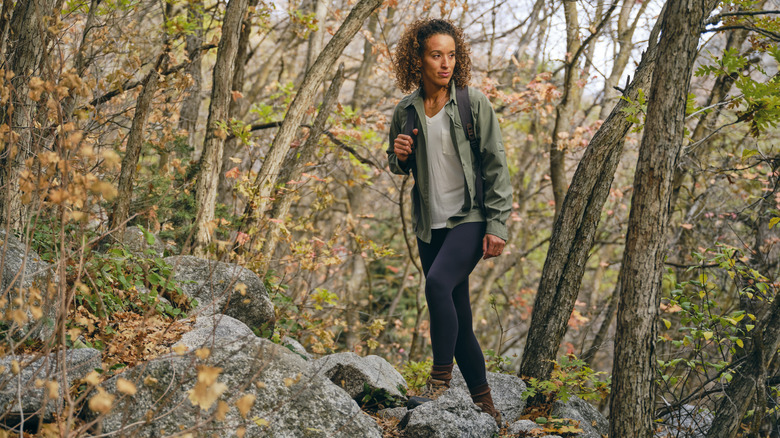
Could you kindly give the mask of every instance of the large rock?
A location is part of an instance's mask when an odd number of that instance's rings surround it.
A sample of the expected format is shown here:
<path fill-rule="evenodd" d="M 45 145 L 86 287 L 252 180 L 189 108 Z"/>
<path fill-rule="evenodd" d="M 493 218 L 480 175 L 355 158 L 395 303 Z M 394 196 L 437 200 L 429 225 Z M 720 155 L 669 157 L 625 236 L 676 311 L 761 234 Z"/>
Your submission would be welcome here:
<path fill-rule="evenodd" d="M 125 436 L 155 437 L 175 433 L 185 428 L 195 428 L 201 436 L 233 437 L 238 428 L 245 427 L 246 437 L 296 438 L 301 437 L 360 437 L 379 438 L 383 435 L 375 421 L 363 413 L 350 396 L 323 376 L 313 372 L 309 363 L 283 346 L 249 335 L 250 331 L 231 318 L 215 316 L 210 319 L 200 318 L 194 331 L 201 333 L 183 337 L 180 342 L 189 349 L 211 344 L 211 355 L 206 360 L 191 354 L 165 356 L 135 367 L 106 382 L 106 392 L 118 395 L 113 410 L 99 421 L 103 433 L 113 433 L 122 429 Z M 219 368 L 215 383 L 204 390 L 192 391 L 192 395 L 207 395 L 217 386 L 224 390 L 207 411 L 193 405 L 188 395 L 198 380 L 198 370 L 206 365 Z M 138 390 L 133 396 L 117 393 L 117 381 L 120 377 L 132 381 Z M 255 398 L 244 419 L 237 410 L 235 402 L 246 395 Z M 229 408 L 223 421 L 213 418 L 220 400 L 226 402 Z M 209 328 L 208 320 L 217 325 Z M 236 336 L 229 335 L 235 329 Z"/>
<path fill-rule="evenodd" d="M 10 355 L 0 359 L 0 422 L 10 426 L 18 424 L 23 414 L 26 423 L 36 423 L 40 421 L 52 421 L 54 414 L 61 414 L 64 408 L 63 395 L 76 380 L 84 378 L 88 373 L 101 366 L 101 353 L 97 350 L 86 348 L 57 352 L 41 357 L 22 355 Z M 19 365 L 19 374 L 14 373 L 14 360 Z M 62 369 L 67 370 L 67 381 L 62 379 Z M 49 387 L 45 382 L 56 382 L 56 386 Z M 21 398 L 17 397 L 20 391 Z"/>
<path fill-rule="evenodd" d="M 380 403 L 385 407 L 398 406 L 404 404 L 406 400 L 404 393 L 407 387 L 407 383 L 398 371 L 384 359 L 375 355 L 362 357 L 352 352 L 347 352 L 329 355 L 316 360 L 313 365 L 315 371 L 324 375 L 335 384 L 340 386 L 354 399 L 362 406 L 362 399 L 367 395 L 366 386 L 369 390 L 368 394 L 373 396 L 377 399 L 370 401 Z"/>
<path fill-rule="evenodd" d="M 204 259 L 192 256 L 174 256 L 163 259 L 173 268 L 174 278 L 187 296 L 197 299 L 198 307 L 195 312 L 200 316 L 207 316 L 220 313 L 228 315 L 243 322 L 252 328 L 260 328 L 272 330 L 275 322 L 274 308 L 261 279 L 251 271 L 238 265 Z"/>
<path fill-rule="evenodd" d="M 688 438 L 705 438 L 714 418 L 713 414 L 707 408 L 699 408 L 695 406 L 686 404 L 680 407 L 676 410 L 661 417 L 663 421 L 657 424 L 655 436 L 657 438 L 675 437 Z"/>
<path fill-rule="evenodd" d="M 436 400 L 425 403 L 413 409 L 400 425 L 404 427 L 402 436 L 406 438 L 491 438 L 497 435 L 499 428 L 495 421 L 489 414 L 481 412 L 472 402 L 467 391 L 457 387 L 451 387 Z"/>
<path fill-rule="evenodd" d="M 162 257 L 165 250 L 165 245 L 156 235 L 147 231 L 150 237 L 149 241 L 141 229 L 136 226 L 132 226 L 125 229 L 121 236 L 120 241 L 127 251 L 139 257 Z"/>
<path fill-rule="evenodd" d="M 584 431 L 578 435 L 578 438 L 601 438 L 609 433 L 609 425 L 608 421 L 597 409 L 587 402 L 577 397 L 572 397 L 565 403 L 560 401 L 556 401 L 553 406 L 551 413 L 552 417 L 557 418 L 566 418 L 575 420 L 579 422 L 579 428 Z"/>
<path fill-rule="evenodd" d="M 526 388 L 524 381 L 515 375 L 488 372 L 487 377 L 495 407 L 502 413 L 503 421 L 508 424 L 513 422 L 521 416 L 525 405 L 522 395 Z M 456 387 L 468 392 L 467 386 L 457 365 L 453 368 L 453 378 L 451 382 L 451 386 Z"/>
<path fill-rule="evenodd" d="M 242 347 L 246 341 L 256 338 L 255 334 L 247 325 L 236 319 L 226 315 L 219 314 L 197 317 L 191 331 L 184 333 L 175 346 L 180 345 L 186 346 L 188 351 L 192 351 L 204 347 L 211 349 L 219 348 L 231 351 Z"/>
<path fill-rule="evenodd" d="M 53 298 L 55 291 L 49 288 L 51 282 L 55 282 L 53 266 L 45 261 L 25 244 L 13 235 L 6 235 L 4 230 L 0 230 L 0 268 L 2 268 L 2 279 L 0 293 L 0 315 L 4 321 L 16 321 L 13 332 L 14 337 L 30 334 L 34 337 L 44 339 L 53 333 L 53 326 L 56 319 L 56 306 Z M 12 304 L 20 295 L 24 304 L 22 309 Z M 14 310 L 22 310 L 23 314 L 13 315 Z"/>

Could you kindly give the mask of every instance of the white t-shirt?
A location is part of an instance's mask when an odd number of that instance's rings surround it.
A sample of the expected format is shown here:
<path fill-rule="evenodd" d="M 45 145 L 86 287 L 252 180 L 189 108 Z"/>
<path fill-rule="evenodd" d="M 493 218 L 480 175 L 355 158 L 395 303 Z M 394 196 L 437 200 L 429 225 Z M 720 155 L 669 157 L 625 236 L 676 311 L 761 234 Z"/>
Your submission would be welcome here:
<path fill-rule="evenodd" d="M 447 220 L 461 209 L 464 202 L 465 176 L 450 133 L 450 121 L 444 109 L 432 117 L 426 116 L 428 138 L 426 143 L 430 186 L 431 229 L 445 228 Z"/>

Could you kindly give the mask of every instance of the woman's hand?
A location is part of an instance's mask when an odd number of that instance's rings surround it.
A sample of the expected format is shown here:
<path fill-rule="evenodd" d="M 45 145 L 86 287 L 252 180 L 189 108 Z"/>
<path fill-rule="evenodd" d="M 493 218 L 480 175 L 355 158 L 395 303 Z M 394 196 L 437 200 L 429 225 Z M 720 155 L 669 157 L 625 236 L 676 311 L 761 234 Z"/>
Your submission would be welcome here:
<path fill-rule="evenodd" d="M 487 259 L 501 255 L 503 251 L 505 244 L 504 240 L 496 236 L 490 234 L 486 234 L 483 239 L 483 259 Z"/>
<path fill-rule="evenodd" d="M 394 141 L 394 152 L 396 156 L 400 162 L 405 162 L 411 154 L 413 149 L 414 142 L 411 136 L 403 134 L 399 134 Z M 418 129 L 413 129 L 413 134 L 417 135 Z"/>

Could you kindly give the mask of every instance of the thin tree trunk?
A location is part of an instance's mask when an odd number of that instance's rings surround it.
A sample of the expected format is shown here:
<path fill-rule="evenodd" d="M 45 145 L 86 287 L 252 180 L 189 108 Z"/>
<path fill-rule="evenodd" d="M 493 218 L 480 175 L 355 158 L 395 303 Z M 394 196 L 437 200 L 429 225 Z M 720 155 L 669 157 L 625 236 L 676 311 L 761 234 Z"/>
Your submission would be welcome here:
<path fill-rule="evenodd" d="M 305 72 L 313 65 L 323 46 L 325 31 L 324 26 L 330 1 L 328 0 L 315 0 L 314 11 L 315 17 L 317 24 L 317 30 L 311 32 L 310 37 L 308 42 Z"/>
<path fill-rule="evenodd" d="M 599 118 L 603 120 L 609 115 L 613 107 L 612 101 L 617 99 L 621 93 L 614 88 L 617 86 L 630 59 L 630 55 L 634 47 L 632 40 L 635 31 L 639 21 L 650 2 L 645 1 L 641 2 L 634 0 L 624 0 L 621 10 L 618 17 L 617 28 L 617 39 L 615 42 L 619 47 L 617 54 L 615 55 L 610 75 L 605 79 L 604 94 L 601 106 Z M 632 10 L 637 2 L 640 6 L 636 16 L 629 26 L 628 21 Z"/>
<path fill-rule="evenodd" d="M 632 124 L 627 121 L 623 111 L 628 105 L 627 100 L 620 100 L 590 142 L 578 166 L 555 223 L 537 294 L 535 299 L 531 322 L 519 375 L 543 380 L 548 379 L 552 370 L 551 361 L 555 359 L 577 296 L 584 272 L 586 262 L 609 190 L 624 146 L 625 136 Z M 654 68 L 656 48 L 655 42 L 660 30 L 658 22 L 650 34 L 650 45 L 635 73 L 635 78 L 627 88 L 625 95 L 632 101 L 636 100 L 640 89 L 647 89 Z"/>
<path fill-rule="evenodd" d="M 562 100 L 556 108 L 556 115 L 550 147 L 550 175 L 555 203 L 555 215 L 559 215 L 567 189 L 567 180 L 565 172 L 565 159 L 566 149 L 565 140 L 570 132 L 573 115 L 579 106 L 581 98 L 581 89 L 577 84 L 579 77 L 578 60 L 570 58 L 582 47 L 579 35 L 579 24 L 576 0 L 564 0 L 563 4 L 566 23 L 567 57 L 565 68 Z"/>
<path fill-rule="evenodd" d="M 196 217 L 193 229 L 195 253 L 204 254 L 207 246 L 211 240 L 210 225 L 215 215 L 215 204 L 218 185 L 218 175 L 222 162 L 225 133 L 216 123 L 229 123 L 228 115 L 234 67 L 242 21 L 247 10 L 248 0 L 231 0 L 227 5 L 213 76 L 212 92 L 203 150 L 199 162 L 199 174 L 196 187 Z"/>
<path fill-rule="evenodd" d="M 581 357 L 582 360 L 588 363 L 592 363 L 593 359 L 604 344 L 611 325 L 618 307 L 621 285 L 620 277 L 616 284 L 603 320 L 599 329 L 588 350 L 587 349 Z"/>
<path fill-rule="evenodd" d="M 692 0 L 687 2 L 673 1 L 668 3 L 664 16 L 663 31 L 658 46 L 658 60 L 650 89 L 647 116 L 636 169 L 622 268 L 622 285 L 617 317 L 617 332 L 613 364 L 613 382 L 610 403 L 610 437 L 652 437 L 654 398 L 656 322 L 660 300 L 660 293 L 673 174 L 683 140 L 686 104 L 693 64 L 695 60 L 703 21 L 715 7 L 716 0 Z"/>
<path fill-rule="evenodd" d="M 352 108 L 356 111 L 360 110 L 365 100 L 369 84 L 368 83 L 371 76 L 371 70 L 377 59 L 377 54 L 373 52 L 374 44 L 366 37 L 363 47 L 363 58 L 359 68 L 357 77 L 355 81 L 351 103 Z M 371 34 L 372 38 L 376 38 L 376 30 L 378 22 L 378 13 L 373 13 L 369 19 L 367 30 Z"/>
<path fill-rule="evenodd" d="M 303 170 L 301 163 L 307 163 L 313 159 L 320 138 L 324 131 L 325 124 L 338 98 L 339 93 L 344 81 L 344 64 L 341 63 L 330 85 L 307 139 L 301 147 L 298 156 L 288 156 L 274 185 L 278 187 L 285 185 L 290 181 L 299 179 Z M 262 254 L 266 254 L 270 258 L 275 252 L 279 236 L 279 230 L 278 221 L 283 221 L 289 212 L 294 198 L 290 191 L 282 191 L 275 197 L 275 201 L 269 216 L 277 220 L 269 222 Z"/>
<path fill-rule="evenodd" d="M 185 48 L 190 63 L 186 70 L 191 78 L 192 83 L 185 91 L 185 96 L 182 103 L 180 111 L 178 128 L 183 131 L 187 132 L 187 144 L 194 148 L 195 142 L 196 130 L 201 102 L 202 78 L 201 68 L 202 60 L 203 33 L 202 0 L 194 0 L 188 4 L 188 20 L 194 21 L 196 24 L 195 30 L 190 34 L 186 36 L 186 44 Z"/>
<path fill-rule="evenodd" d="M 7 144 L 0 154 L 0 210 L 3 220 L 8 221 L 12 230 L 21 230 L 26 223 L 26 209 L 22 202 L 19 186 L 19 173 L 26 159 L 34 154 L 38 147 L 37 141 L 33 135 L 33 127 L 38 104 L 29 97 L 29 83 L 32 77 L 41 76 L 41 65 L 44 59 L 46 39 L 46 30 L 45 17 L 52 17 L 55 0 L 29 0 L 16 2 L 9 26 L 8 52 L 6 57 L 10 71 L 15 75 L 10 81 L 14 91 L 10 102 L 0 108 L 0 124 L 7 124 L 18 136 L 15 143 Z"/>
<path fill-rule="evenodd" d="M 143 145 L 145 124 L 151 109 L 151 103 L 157 88 L 159 75 L 158 71 L 166 55 L 161 54 L 155 65 L 143 80 L 143 88 L 138 98 L 133 119 L 127 141 L 125 155 L 122 160 L 117 192 L 117 197 L 110 217 L 110 229 L 120 231 L 116 235 L 120 235 L 128 216 L 132 197 L 133 186 L 137 167 Z"/>
<path fill-rule="evenodd" d="M 247 18 L 243 24 L 238 44 L 238 49 L 235 61 L 234 72 L 232 82 L 232 92 L 242 93 L 244 89 L 246 66 L 249 56 L 249 50 L 248 45 L 251 32 L 251 21 Z M 234 164 L 231 158 L 235 157 L 244 147 L 237 137 L 232 137 L 226 141 L 225 150 L 223 154 L 221 170 L 219 173 L 218 200 L 227 200 L 232 190 L 232 184 L 225 175 L 225 174 Z M 241 112 L 241 106 L 245 99 L 231 99 L 229 107 L 229 119 L 238 118 Z M 258 0 L 249 0 L 249 8 L 253 7 L 257 5 Z"/>
<path fill-rule="evenodd" d="M 330 68 L 360 28 L 365 19 L 381 5 L 381 0 L 360 0 L 352 10 L 339 29 L 320 54 L 314 64 L 308 71 L 305 78 L 292 103 L 266 157 L 255 181 L 256 193 L 245 209 L 245 218 L 250 230 L 265 209 L 282 162 L 288 151 L 301 122 L 312 102 L 316 92 Z"/>

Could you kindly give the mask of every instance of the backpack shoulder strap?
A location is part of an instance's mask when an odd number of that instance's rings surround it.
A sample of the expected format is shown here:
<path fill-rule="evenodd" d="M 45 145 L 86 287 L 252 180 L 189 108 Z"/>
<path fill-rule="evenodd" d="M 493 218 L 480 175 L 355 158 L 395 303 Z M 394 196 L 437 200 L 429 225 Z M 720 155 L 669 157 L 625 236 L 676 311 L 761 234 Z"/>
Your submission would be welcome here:
<path fill-rule="evenodd" d="M 468 88 L 467 86 L 462 88 L 456 88 L 456 95 L 458 110 L 461 122 L 464 128 L 465 133 L 475 154 L 478 153 L 478 144 L 473 123 L 473 119 L 472 116 Z"/>
<path fill-rule="evenodd" d="M 467 138 L 468 138 L 476 162 L 477 168 L 476 183 L 475 187 L 476 191 L 476 201 L 480 208 L 484 210 L 484 200 L 483 179 L 481 161 L 481 154 L 479 148 L 479 142 L 476 137 L 471 110 L 470 100 L 467 86 L 462 88 L 456 88 L 456 96 L 459 115 Z"/>
<path fill-rule="evenodd" d="M 406 122 L 403 133 L 415 139 L 415 146 L 412 150 L 412 152 L 408 159 L 408 163 L 416 182 L 417 178 L 416 153 L 416 137 L 413 132 L 416 127 L 416 111 L 413 105 L 410 105 L 407 109 L 407 113 Z"/>

